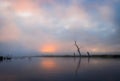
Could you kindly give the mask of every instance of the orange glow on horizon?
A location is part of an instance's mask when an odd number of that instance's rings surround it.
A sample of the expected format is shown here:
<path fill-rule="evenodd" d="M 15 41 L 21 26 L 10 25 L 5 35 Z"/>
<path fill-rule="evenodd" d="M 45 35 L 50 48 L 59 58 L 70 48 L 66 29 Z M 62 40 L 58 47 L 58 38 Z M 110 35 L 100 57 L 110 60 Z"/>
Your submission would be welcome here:
<path fill-rule="evenodd" d="M 44 53 L 52 53 L 56 52 L 57 48 L 57 46 L 53 44 L 47 44 L 49 45 L 45 45 L 41 47 L 40 51 Z"/>

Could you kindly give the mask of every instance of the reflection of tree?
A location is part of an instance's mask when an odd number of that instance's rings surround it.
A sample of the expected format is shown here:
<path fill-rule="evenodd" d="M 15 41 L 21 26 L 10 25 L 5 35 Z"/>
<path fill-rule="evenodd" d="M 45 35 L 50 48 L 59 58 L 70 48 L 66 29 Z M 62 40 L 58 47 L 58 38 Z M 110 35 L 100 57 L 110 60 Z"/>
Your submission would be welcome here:
<path fill-rule="evenodd" d="M 81 66 L 81 58 L 82 57 L 78 58 L 78 62 L 75 70 L 75 76 L 79 75 L 78 74 L 78 72 Z M 88 65 L 90 61 L 90 57 L 88 57 Z"/>
<path fill-rule="evenodd" d="M 90 61 L 90 57 L 88 57 L 88 65 Z"/>
<path fill-rule="evenodd" d="M 79 58 L 77 66 L 75 71 L 75 75 L 77 75 L 80 67 L 81 62 L 81 58 Z"/>

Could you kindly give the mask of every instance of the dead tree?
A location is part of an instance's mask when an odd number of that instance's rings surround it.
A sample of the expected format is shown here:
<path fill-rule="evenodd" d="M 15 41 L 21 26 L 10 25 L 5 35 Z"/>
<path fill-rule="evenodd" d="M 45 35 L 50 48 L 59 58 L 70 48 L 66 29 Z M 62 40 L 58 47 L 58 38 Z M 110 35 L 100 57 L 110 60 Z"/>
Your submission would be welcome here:
<path fill-rule="evenodd" d="M 80 56 L 81 56 L 80 48 L 79 47 L 76 42 L 75 40 L 75 45 Z"/>
<path fill-rule="evenodd" d="M 87 51 L 88 57 L 90 57 L 90 53 L 88 52 Z"/>

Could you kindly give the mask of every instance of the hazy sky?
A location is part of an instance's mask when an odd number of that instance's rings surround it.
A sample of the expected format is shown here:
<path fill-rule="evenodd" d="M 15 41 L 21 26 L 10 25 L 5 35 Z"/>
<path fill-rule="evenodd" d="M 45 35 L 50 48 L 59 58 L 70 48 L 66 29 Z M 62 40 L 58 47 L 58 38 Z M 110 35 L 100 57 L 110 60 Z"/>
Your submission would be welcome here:
<path fill-rule="evenodd" d="M 52 53 L 56 54 L 59 53 L 72 53 L 76 51 L 76 49 L 74 46 L 74 40 L 77 40 L 77 42 L 81 48 L 82 52 L 90 51 L 91 52 L 120 52 L 120 0 L 0 0 L 0 53 L 3 54 L 14 54 L 19 55 L 23 54 Z"/>

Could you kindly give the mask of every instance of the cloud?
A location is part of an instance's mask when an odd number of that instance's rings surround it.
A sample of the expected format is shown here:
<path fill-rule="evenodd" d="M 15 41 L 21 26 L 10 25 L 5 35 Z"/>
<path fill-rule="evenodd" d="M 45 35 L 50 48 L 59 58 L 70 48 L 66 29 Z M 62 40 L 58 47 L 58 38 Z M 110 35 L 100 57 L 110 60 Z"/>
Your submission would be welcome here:
<path fill-rule="evenodd" d="M 20 32 L 21 33 L 17 27 L 11 26 L 12 27 L 8 26 L 10 27 L 5 27 L 0 30 L 0 41 L 12 41 L 16 40 L 14 41 L 19 40 L 20 36 Z"/>
<path fill-rule="evenodd" d="M 18 1 L 8 0 L 10 1 L 4 0 L 6 1 L 0 1 L 1 6 L 0 7 L 0 18 L 3 20 L 0 20 L 0 42 L 4 42 L 15 41 L 19 43 L 19 44 L 23 44 L 25 48 L 32 49 L 35 51 L 40 51 L 40 48 L 44 47 L 44 45 L 48 44 L 52 44 L 57 46 L 58 50 L 57 52 L 67 52 L 65 51 L 73 52 L 74 50 L 74 45 L 73 47 L 74 40 L 77 40 L 80 44 L 80 46 L 86 47 L 83 49 L 89 50 L 95 52 L 105 52 L 114 51 L 118 51 L 119 46 L 113 44 L 114 42 L 119 45 L 119 5 L 119 1 L 97 0 L 90 1 L 86 0 L 73 0 L 75 1 L 69 0 L 33 0 L 16 0 Z M 113 40 L 111 39 L 116 38 Z M 103 49 L 101 48 L 106 47 Z"/>

